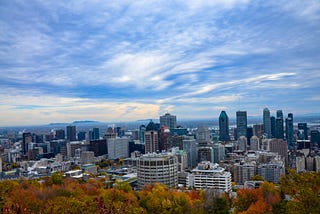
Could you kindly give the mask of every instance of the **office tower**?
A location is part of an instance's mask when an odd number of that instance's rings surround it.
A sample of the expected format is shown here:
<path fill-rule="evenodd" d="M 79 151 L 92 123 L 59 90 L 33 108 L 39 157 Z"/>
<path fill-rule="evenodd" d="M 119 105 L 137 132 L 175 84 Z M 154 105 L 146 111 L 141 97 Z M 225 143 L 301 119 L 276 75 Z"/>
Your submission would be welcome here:
<path fill-rule="evenodd" d="M 262 137 L 263 133 L 263 124 L 257 124 L 253 125 L 253 135 L 257 136 L 259 139 Z"/>
<path fill-rule="evenodd" d="M 247 130 L 247 137 L 246 135 L 247 139 L 247 144 L 250 146 L 251 143 L 250 140 L 253 135 L 253 127 L 248 127 Z"/>
<path fill-rule="evenodd" d="M 247 112 L 245 111 L 237 111 L 236 114 L 237 131 L 237 138 L 242 137 L 240 136 L 245 136 L 246 138 L 247 134 Z"/>
<path fill-rule="evenodd" d="M 159 151 L 158 136 L 158 132 L 156 131 L 145 131 L 144 137 L 145 139 L 145 153 L 154 153 Z"/>
<path fill-rule="evenodd" d="M 272 138 L 275 138 L 276 134 L 276 118 L 273 116 L 270 117 L 271 125 L 271 132 Z"/>
<path fill-rule="evenodd" d="M 282 157 L 283 158 L 284 158 L 286 166 L 288 163 L 288 147 L 287 142 L 282 139 L 272 139 L 268 141 L 269 145 L 269 151 L 276 153 Z"/>
<path fill-rule="evenodd" d="M 250 150 L 256 151 L 260 149 L 260 144 L 259 139 L 258 137 L 254 135 L 255 136 L 252 136 L 250 140 L 251 144 L 250 145 Z"/>
<path fill-rule="evenodd" d="M 112 159 L 125 158 L 129 157 L 129 139 L 124 137 L 120 138 L 111 138 L 107 139 L 108 151 L 108 159 Z"/>
<path fill-rule="evenodd" d="M 243 185 L 245 182 L 250 180 L 255 174 L 256 164 L 255 166 L 254 162 L 240 162 L 234 164 L 233 169 L 234 180 L 237 185 Z"/>
<path fill-rule="evenodd" d="M 238 142 L 238 150 L 247 151 L 247 138 L 244 136 L 240 136 L 238 139 L 237 144 Z"/>
<path fill-rule="evenodd" d="M 267 164 L 262 164 L 258 165 L 257 170 L 257 174 L 264 178 L 266 181 L 274 183 L 279 183 L 281 175 L 284 175 L 285 173 L 285 168 L 283 164 L 279 163 L 269 163 Z"/>
<path fill-rule="evenodd" d="M 141 125 L 139 128 L 139 133 L 141 145 L 142 144 L 146 143 L 145 142 L 144 138 L 144 134 L 146 130 L 146 129 L 145 125 Z"/>
<path fill-rule="evenodd" d="M 280 117 L 279 116 L 276 120 L 276 127 L 275 134 L 275 138 L 279 139 L 283 139 L 284 138 L 284 134 L 283 119 Z"/>
<path fill-rule="evenodd" d="M 286 124 L 286 139 L 288 143 L 288 148 L 289 150 L 294 149 L 293 134 L 293 114 L 291 113 L 289 113 L 287 118 L 286 119 L 285 126 Z"/>
<path fill-rule="evenodd" d="M 146 154 L 140 157 L 139 157 L 137 165 L 137 177 L 138 189 L 142 189 L 145 184 L 152 184 L 157 182 L 167 186 L 169 188 L 176 188 L 178 185 L 178 157 L 170 153 L 162 153 L 160 154 Z"/>
<path fill-rule="evenodd" d="M 170 128 L 171 129 L 176 128 L 177 124 L 176 116 L 174 115 L 169 114 L 171 113 L 165 113 L 165 115 L 161 116 L 160 117 L 160 126 L 166 126 Z"/>
<path fill-rule="evenodd" d="M 160 133 L 159 150 L 162 151 L 167 151 L 171 148 L 172 148 L 169 144 L 169 139 L 171 136 L 170 130 L 169 127 L 163 126 L 162 125 L 160 129 Z"/>
<path fill-rule="evenodd" d="M 231 173 L 226 171 L 225 170 L 225 169 L 221 167 L 220 168 L 218 164 L 213 164 L 209 162 L 200 162 L 196 168 L 192 170 L 192 174 L 189 174 L 187 178 L 188 187 L 199 189 L 214 189 L 219 191 L 230 192 L 231 190 Z"/>
<path fill-rule="evenodd" d="M 71 141 L 75 141 L 77 140 L 76 137 L 76 126 L 68 126 L 66 127 L 67 131 L 67 140 Z"/>
<path fill-rule="evenodd" d="M 264 133 L 267 139 L 268 138 L 272 138 L 271 129 L 271 123 L 270 112 L 268 108 L 265 108 L 263 111 L 263 123 Z"/>
<path fill-rule="evenodd" d="M 29 132 L 25 132 L 27 133 L 23 133 L 22 149 L 22 151 L 23 155 L 27 155 L 28 153 L 29 144 L 32 143 L 32 134 Z"/>
<path fill-rule="evenodd" d="M 81 141 L 86 140 L 86 132 L 82 131 L 80 131 L 79 133 L 78 131 L 77 137 L 78 141 Z M 90 141 L 90 138 L 89 139 Z"/>
<path fill-rule="evenodd" d="M 195 139 L 186 139 L 184 140 L 183 141 L 183 150 L 186 151 L 187 155 L 188 165 L 188 169 L 190 170 L 197 166 L 198 160 L 197 148 L 197 144 Z"/>
<path fill-rule="evenodd" d="M 82 165 L 85 164 L 94 164 L 94 156 L 95 156 L 93 151 L 82 151 L 80 155 L 80 162 Z"/>
<path fill-rule="evenodd" d="M 59 140 L 60 139 L 65 139 L 65 130 L 61 129 L 57 130 L 55 130 L 55 139 Z"/>
<path fill-rule="evenodd" d="M 200 143 L 206 144 L 211 141 L 211 135 L 209 130 L 208 127 L 204 126 L 200 126 L 196 131 L 196 138 L 199 144 Z"/>
<path fill-rule="evenodd" d="M 229 119 L 227 113 L 225 111 L 221 111 L 219 118 L 219 140 L 222 141 L 230 141 L 229 130 Z"/>
<path fill-rule="evenodd" d="M 310 135 L 310 140 L 311 144 L 315 146 L 316 145 L 317 145 L 319 149 L 320 147 L 320 132 L 317 130 L 311 130 Z"/>
<path fill-rule="evenodd" d="M 283 114 L 282 110 L 277 110 L 276 114 L 277 118 L 282 118 L 283 120 Z"/>
<path fill-rule="evenodd" d="M 307 123 L 298 123 L 298 139 L 301 140 L 308 140 L 308 132 Z"/>
<path fill-rule="evenodd" d="M 93 151 L 95 156 L 102 156 L 108 154 L 108 149 L 107 140 L 105 139 L 101 139 L 97 140 L 94 140 L 90 141 L 89 147 L 89 151 Z"/>
<path fill-rule="evenodd" d="M 213 163 L 219 163 L 220 161 L 225 159 L 225 146 L 223 144 L 219 143 L 215 143 L 214 145 L 213 143 L 213 155 L 214 153 Z"/>
<path fill-rule="evenodd" d="M 95 127 L 97 128 L 93 128 L 92 131 L 92 140 L 97 140 L 101 137 L 100 136 L 99 128 Z"/>

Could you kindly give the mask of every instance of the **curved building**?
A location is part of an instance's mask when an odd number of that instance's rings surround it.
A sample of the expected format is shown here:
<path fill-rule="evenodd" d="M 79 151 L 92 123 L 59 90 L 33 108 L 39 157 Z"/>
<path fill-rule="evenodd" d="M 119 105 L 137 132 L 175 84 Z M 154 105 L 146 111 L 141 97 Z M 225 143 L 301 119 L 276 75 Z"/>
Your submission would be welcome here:
<path fill-rule="evenodd" d="M 219 140 L 222 141 L 230 141 L 229 130 L 229 119 L 227 113 L 225 111 L 221 111 L 219 118 Z"/>
<path fill-rule="evenodd" d="M 165 153 L 157 154 L 151 153 L 153 154 L 147 154 L 140 157 L 137 164 L 137 174 L 138 186 L 140 190 L 145 184 L 152 184 L 157 182 L 165 185 L 169 188 L 174 188 L 178 186 L 178 157 L 170 153 Z"/>

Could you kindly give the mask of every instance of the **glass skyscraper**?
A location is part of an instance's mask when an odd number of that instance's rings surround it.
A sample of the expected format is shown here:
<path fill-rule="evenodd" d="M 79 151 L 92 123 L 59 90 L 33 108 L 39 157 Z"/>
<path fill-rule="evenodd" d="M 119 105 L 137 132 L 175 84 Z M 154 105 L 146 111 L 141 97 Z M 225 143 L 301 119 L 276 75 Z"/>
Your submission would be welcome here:
<path fill-rule="evenodd" d="M 240 136 L 245 136 L 246 138 L 247 134 L 247 112 L 245 111 L 237 111 L 236 114 L 237 131 L 237 138 L 242 137 Z"/>
<path fill-rule="evenodd" d="M 271 123 L 270 112 L 268 108 L 265 108 L 263 111 L 263 123 L 264 133 L 267 138 L 272 138 L 271 129 Z"/>
<path fill-rule="evenodd" d="M 285 122 L 286 128 L 286 139 L 288 143 L 288 148 L 290 149 L 294 149 L 293 134 L 293 114 L 291 113 L 289 113 L 287 118 L 286 119 L 286 124 Z"/>
<path fill-rule="evenodd" d="M 229 119 L 227 113 L 225 111 L 221 111 L 219 118 L 219 140 L 222 141 L 228 141 L 230 140 L 229 131 Z"/>

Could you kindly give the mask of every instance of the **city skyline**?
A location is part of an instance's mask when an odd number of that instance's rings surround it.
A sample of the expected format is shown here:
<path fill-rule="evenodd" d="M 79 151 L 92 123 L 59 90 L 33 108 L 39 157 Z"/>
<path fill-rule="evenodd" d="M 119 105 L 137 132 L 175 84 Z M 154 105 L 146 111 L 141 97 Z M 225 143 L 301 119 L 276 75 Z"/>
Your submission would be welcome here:
<path fill-rule="evenodd" d="M 316 92 L 320 90 L 319 82 L 320 74 L 320 31 L 317 30 L 320 19 L 320 2 L 315 0 L 305 2 L 297 1 L 279 1 L 219 0 L 211 2 L 201 1 L 110 1 L 104 2 L 94 1 L 86 2 L 78 1 L 58 2 L 34 1 L 25 2 L 17 1 L 5 1 L 0 3 L 0 108 L 0 126 L 33 125 L 80 120 L 108 121 L 112 122 L 131 121 L 147 118 L 158 118 L 168 112 L 182 119 L 217 118 L 222 110 L 226 111 L 230 118 L 235 118 L 236 111 L 247 111 L 249 116 L 262 116 L 263 109 L 267 107 L 272 115 L 276 117 L 276 110 L 282 109 L 285 115 L 291 112 L 295 115 L 319 113 L 320 97 Z"/>

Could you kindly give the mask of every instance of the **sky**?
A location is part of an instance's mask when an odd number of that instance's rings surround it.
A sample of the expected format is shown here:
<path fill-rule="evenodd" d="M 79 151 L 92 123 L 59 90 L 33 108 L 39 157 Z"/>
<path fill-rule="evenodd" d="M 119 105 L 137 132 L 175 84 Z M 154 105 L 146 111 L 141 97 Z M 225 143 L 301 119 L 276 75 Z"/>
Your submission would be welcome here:
<path fill-rule="evenodd" d="M 274 116 L 277 109 L 282 109 L 285 115 L 290 112 L 296 115 L 320 112 L 320 1 L 280 0 L 238 0 L 183 0 L 179 1 L 125 0 L 91 1 L 75 0 L 47 1 L 33 0 L 1 0 L 0 5 L 0 126 L 31 125 L 45 124 L 53 122 L 71 122 L 75 120 L 95 120 L 103 122 L 131 121 L 150 118 L 157 118 L 167 112 L 176 115 L 178 119 L 217 118 L 223 109 L 233 119 L 237 110 L 246 110 L 250 116 L 262 116 L 263 108 L 268 107 Z"/>

